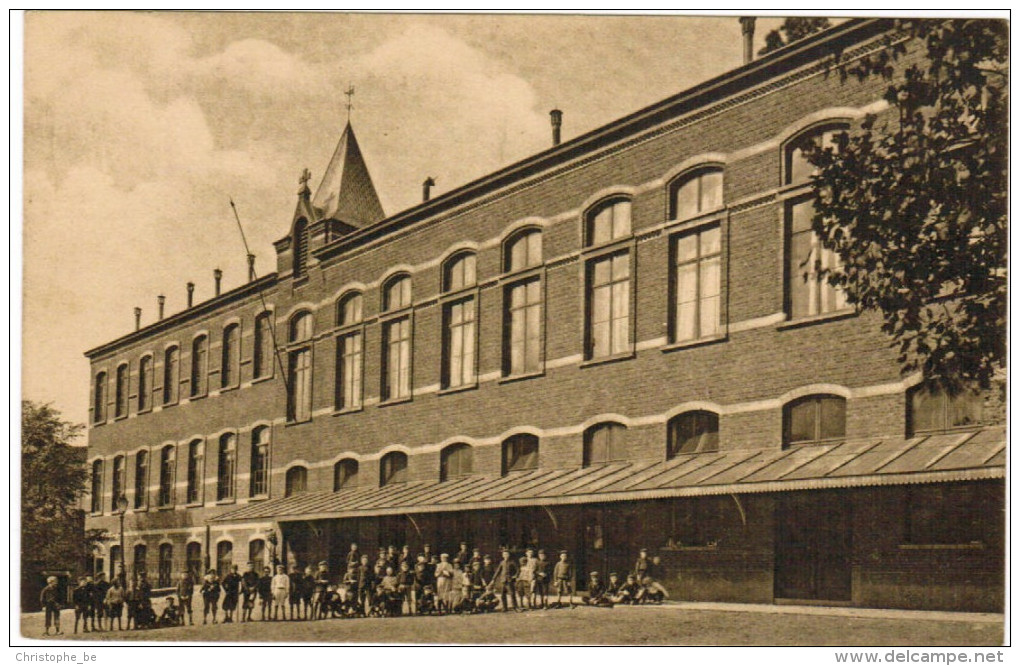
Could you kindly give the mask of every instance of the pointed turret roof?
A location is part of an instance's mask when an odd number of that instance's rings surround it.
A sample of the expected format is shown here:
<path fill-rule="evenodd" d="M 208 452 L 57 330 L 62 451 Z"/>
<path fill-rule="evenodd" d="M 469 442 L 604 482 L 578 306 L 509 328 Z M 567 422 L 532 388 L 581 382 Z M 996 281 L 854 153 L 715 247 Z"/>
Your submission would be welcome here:
<path fill-rule="evenodd" d="M 386 217 L 365 163 L 352 127 L 348 121 L 321 181 L 316 190 L 311 203 L 319 219 L 335 219 L 357 227 L 365 227 L 380 221 Z"/>

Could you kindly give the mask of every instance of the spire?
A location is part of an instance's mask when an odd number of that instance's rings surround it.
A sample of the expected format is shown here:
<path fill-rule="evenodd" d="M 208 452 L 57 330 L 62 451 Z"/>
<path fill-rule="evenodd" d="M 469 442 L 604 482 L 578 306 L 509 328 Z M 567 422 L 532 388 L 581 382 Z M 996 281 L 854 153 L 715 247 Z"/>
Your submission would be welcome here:
<path fill-rule="evenodd" d="M 312 205 L 319 219 L 334 219 L 358 227 L 365 227 L 382 220 L 385 216 L 352 128 L 348 122 L 322 179 L 312 199 Z"/>

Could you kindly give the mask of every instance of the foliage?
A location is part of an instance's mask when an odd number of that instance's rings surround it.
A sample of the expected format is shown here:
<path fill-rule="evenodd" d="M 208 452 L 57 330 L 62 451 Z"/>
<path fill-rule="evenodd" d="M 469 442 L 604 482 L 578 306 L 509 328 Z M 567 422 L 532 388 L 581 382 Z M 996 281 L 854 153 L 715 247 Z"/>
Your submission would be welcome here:
<path fill-rule="evenodd" d="M 830 27 L 828 19 L 821 17 L 791 17 L 785 19 L 779 28 L 771 31 L 765 35 L 765 46 L 760 50 L 758 55 L 762 56 L 815 33 Z"/>
<path fill-rule="evenodd" d="M 880 77 L 890 82 L 884 96 L 890 111 L 866 117 L 859 127 L 836 136 L 835 147 L 816 146 L 807 157 L 818 169 L 813 184 L 817 197 L 813 225 L 824 246 L 838 253 L 843 266 L 829 274 L 830 282 L 843 288 L 850 303 L 882 313 L 884 331 L 891 335 L 904 373 L 921 370 L 926 377 L 952 389 L 969 380 L 986 387 L 1005 361 L 1005 322 L 1007 291 L 1007 187 L 1008 23 L 988 20 L 915 20 L 901 21 L 877 54 L 856 62 L 843 62 L 838 67 L 844 83 Z"/>

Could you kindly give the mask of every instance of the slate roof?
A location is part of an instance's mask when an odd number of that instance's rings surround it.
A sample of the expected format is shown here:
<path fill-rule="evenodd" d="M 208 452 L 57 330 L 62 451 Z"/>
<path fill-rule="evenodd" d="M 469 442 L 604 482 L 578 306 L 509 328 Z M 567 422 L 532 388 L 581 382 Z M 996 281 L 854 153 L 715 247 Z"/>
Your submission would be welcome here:
<path fill-rule="evenodd" d="M 359 228 L 369 226 L 384 219 L 385 215 L 370 176 L 352 127 L 348 121 L 334 153 L 312 198 L 312 205 L 319 219 L 335 219 Z"/>

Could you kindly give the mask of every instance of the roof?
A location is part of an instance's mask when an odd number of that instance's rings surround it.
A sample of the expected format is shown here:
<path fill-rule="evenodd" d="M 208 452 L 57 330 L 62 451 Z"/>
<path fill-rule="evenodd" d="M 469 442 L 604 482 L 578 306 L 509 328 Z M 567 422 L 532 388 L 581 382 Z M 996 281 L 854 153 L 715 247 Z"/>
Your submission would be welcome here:
<path fill-rule="evenodd" d="M 580 468 L 525 471 L 499 476 L 468 476 L 444 482 L 422 481 L 327 492 L 307 493 L 247 505 L 213 518 L 209 522 L 233 522 L 271 519 L 281 521 L 503 508 L 518 506 L 558 505 L 678 497 L 911 484 L 1003 478 L 1005 474 L 1005 426 L 996 426 L 974 431 L 890 439 L 871 438 L 817 446 L 803 446 L 789 449 L 743 450 L 680 455 L 670 460 L 604 463 Z"/>
<path fill-rule="evenodd" d="M 321 181 L 312 198 L 312 205 L 320 219 L 334 219 L 359 227 L 369 226 L 384 219 L 385 215 L 370 176 L 352 127 L 348 121 Z"/>

